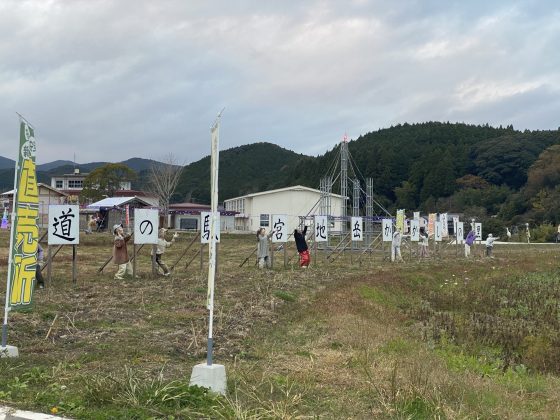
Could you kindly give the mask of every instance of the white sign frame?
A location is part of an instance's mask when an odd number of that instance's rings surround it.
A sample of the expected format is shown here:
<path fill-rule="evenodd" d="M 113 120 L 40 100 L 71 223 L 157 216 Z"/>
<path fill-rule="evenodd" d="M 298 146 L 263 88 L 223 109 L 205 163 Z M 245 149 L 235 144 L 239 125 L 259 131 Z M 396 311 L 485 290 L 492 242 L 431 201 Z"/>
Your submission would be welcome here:
<path fill-rule="evenodd" d="M 419 220 L 415 219 L 410 221 L 410 233 L 411 241 L 416 242 L 420 241 L 420 224 Z"/>
<path fill-rule="evenodd" d="M 464 242 L 464 222 L 460 222 L 458 221 L 457 223 L 456 240 L 458 244 L 463 244 Z"/>
<path fill-rule="evenodd" d="M 158 244 L 159 220 L 159 211 L 156 209 L 148 209 L 134 208 L 134 244 Z"/>
<path fill-rule="evenodd" d="M 313 237 L 315 238 L 315 242 L 327 242 L 329 239 L 329 221 L 327 216 L 321 216 L 315 215 L 315 225 Z M 324 227 L 324 232 L 319 232 L 323 230 Z M 322 234 L 320 233 L 324 233 L 324 237 Z M 319 227 L 319 229 L 316 228 Z"/>
<path fill-rule="evenodd" d="M 212 212 L 200 212 L 200 240 L 201 244 L 210 244 L 210 228 L 211 218 Z M 215 212 L 217 213 L 215 221 L 216 221 L 216 243 L 220 243 L 221 220 L 219 212 Z M 207 220 L 208 226 L 207 224 L 208 230 L 206 231 L 203 230 L 204 224 L 204 220 Z M 206 232 L 208 232 L 208 237 L 206 238 L 204 237 Z"/>
<path fill-rule="evenodd" d="M 382 228 L 383 242 L 392 242 L 393 232 L 393 223 L 392 219 L 382 219 Z"/>
<path fill-rule="evenodd" d="M 79 223 L 79 205 L 49 205 L 48 210 L 48 245 L 78 245 L 79 243 L 80 230 Z"/>
<path fill-rule="evenodd" d="M 273 232 L 271 239 L 273 243 L 286 243 L 288 236 L 288 224 L 287 215 L 272 215 L 271 226 L 271 232 Z"/>
<path fill-rule="evenodd" d="M 442 221 L 436 221 L 434 225 L 434 238 L 436 242 L 440 242 L 442 241 L 443 233 L 443 225 Z"/>
<path fill-rule="evenodd" d="M 363 221 L 362 217 L 352 217 L 351 220 L 351 237 L 352 241 L 354 241 L 358 242 L 363 241 L 364 232 L 363 231 Z M 355 229 L 356 225 L 359 225 L 359 236 L 355 236 Z"/>
<path fill-rule="evenodd" d="M 475 223 L 475 238 L 477 241 L 481 241 L 482 239 L 482 223 Z"/>

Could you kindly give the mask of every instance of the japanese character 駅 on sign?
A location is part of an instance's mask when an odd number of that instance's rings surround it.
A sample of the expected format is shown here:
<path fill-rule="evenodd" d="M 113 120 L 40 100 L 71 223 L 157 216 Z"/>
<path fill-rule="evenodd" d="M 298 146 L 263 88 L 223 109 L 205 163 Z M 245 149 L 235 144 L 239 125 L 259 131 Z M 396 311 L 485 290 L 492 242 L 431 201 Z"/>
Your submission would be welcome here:
<path fill-rule="evenodd" d="M 210 243 L 211 219 L 211 212 L 200 212 L 200 225 L 201 239 L 201 243 L 206 244 Z M 215 219 L 216 226 L 215 229 L 215 234 L 216 242 L 219 243 L 220 241 L 220 216 L 219 212 L 216 212 Z"/>

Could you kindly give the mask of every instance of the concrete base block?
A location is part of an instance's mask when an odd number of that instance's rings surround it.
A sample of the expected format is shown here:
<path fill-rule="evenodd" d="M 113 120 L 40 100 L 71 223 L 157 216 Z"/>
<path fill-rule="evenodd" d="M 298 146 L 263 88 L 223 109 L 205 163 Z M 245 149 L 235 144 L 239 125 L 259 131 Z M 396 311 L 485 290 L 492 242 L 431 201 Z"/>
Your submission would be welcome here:
<path fill-rule="evenodd" d="M 227 383 L 226 373 L 224 365 L 217 364 L 207 365 L 205 362 L 194 366 L 191 374 L 190 385 L 195 385 L 208 388 L 213 392 L 223 395 L 226 395 Z"/>
<path fill-rule="evenodd" d="M 15 358 L 19 356 L 18 347 L 8 345 L 4 347 L 0 347 L 0 357 L 11 357 Z"/>

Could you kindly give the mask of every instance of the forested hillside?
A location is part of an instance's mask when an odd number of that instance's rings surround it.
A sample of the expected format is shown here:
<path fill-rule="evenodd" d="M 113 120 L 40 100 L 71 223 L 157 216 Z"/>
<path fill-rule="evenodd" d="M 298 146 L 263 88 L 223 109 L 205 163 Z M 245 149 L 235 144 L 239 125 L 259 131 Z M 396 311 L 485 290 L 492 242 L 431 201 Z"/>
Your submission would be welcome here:
<path fill-rule="evenodd" d="M 560 196 L 560 191 L 551 180 L 558 174 L 560 180 L 560 152 L 550 146 L 560 144 L 560 131 L 516 131 L 512 127 L 500 128 L 451 123 L 430 122 L 419 124 L 404 124 L 366 134 L 348 144 L 358 178 L 373 177 L 376 199 L 392 210 L 399 208 L 458 212 L 481 218 L 498 215 L 503 221 L 560 222 L 560 205 L 554 204 Z M 232 149 L 222 152 L 220 160 L 220 200 L 252 192 L 298 184 L 318 188 L 320 180 L 338 160 L 339 146 L 316 158 L 296 154 L 266 142 Z M 185 167 L 176 198 L 206 202 L 209 198 L 209 157 Z M 339 192 L 339 186 L 336 182 L 332 192 Z"/>
<path fill-rule="evenodd" d="M 228 149 L 220 153 L 219 168 L 220 174 L 219 181 L 220 201 L 228 198 L 269 189 L 277 188 L 288 185 L 292 185 L 293 181 L 291 170 L 299 160 L 308 158 L 306 156 L 290 151 L 270 143 L 256 143 Z M 175 201 L 184 200 L 193 200 L 197 202 L 208 203 L 210 199 L 210 158 L 206 157 L 198 161 L 186 166 L 182 174 L 175 196 Z"/>
<path fill-rule="evenodd" d="M 412 125 L 406 124 L 366 134 L 349 143 L 349 149 L 360 175 L 374 178 L 374 189 L 379 198 L 389 206 L 430 210 L 450 208 L 460 211 L 469 206 L 482 206 L 493 212 L 512 194 L 525 186 L 529 169 L 545 149 L 560 142 L 560 131 L 515 131 L 511 127 L 501 128 L 432 122 Z M 315 187 L 339 153 L 337 148 L 316 159 L 310 159 L 299 161 L 294 170 L 294 180 Z"/>

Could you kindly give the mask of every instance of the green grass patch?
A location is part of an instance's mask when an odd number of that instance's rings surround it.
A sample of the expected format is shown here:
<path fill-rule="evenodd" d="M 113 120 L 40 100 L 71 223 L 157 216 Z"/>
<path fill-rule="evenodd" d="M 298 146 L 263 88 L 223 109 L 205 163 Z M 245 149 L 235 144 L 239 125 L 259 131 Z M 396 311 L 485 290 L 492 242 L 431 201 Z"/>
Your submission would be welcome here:
<path fill-rule="evenodd" d="M 287 302 L 294 302 L 298 299 L 296 295 L 286 291 L 281 290 L 277 290 L 273 293 L 275 297 L 276 297 Z"/>

